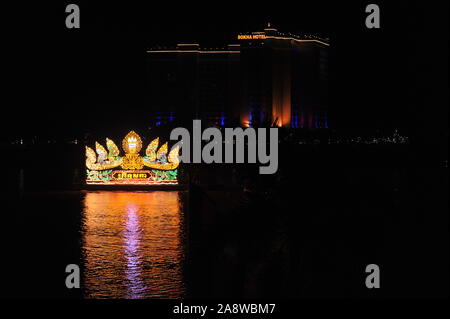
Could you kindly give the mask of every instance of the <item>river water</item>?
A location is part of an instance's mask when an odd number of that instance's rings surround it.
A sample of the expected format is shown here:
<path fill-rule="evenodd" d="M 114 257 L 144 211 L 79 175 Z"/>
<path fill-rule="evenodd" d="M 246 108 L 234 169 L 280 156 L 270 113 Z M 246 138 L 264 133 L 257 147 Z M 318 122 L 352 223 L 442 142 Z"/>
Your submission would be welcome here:
<path fill-rule="evenodd" d="M 183 265 L 185 257 L 185 244 L 184 217 L 182 193 L 177 191 L 134 192 L 102 191 L 86 193 L 82 214 L 82 252 L 85 298 L 180 298 L 184 296 L 186 288 L 183 272 Z"/>

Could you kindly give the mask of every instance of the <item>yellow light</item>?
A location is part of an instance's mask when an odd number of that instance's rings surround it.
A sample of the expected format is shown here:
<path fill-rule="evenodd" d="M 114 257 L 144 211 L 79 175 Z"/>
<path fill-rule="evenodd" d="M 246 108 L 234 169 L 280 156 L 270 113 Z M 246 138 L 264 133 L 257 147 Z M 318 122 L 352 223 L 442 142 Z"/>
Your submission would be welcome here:
<path fill-rule="evenodd" d="M 266 39 L 266 35 L 264 34 L 253 34 L 249 35 L 238 35 L 238 40 L 243 40 L 260 39 Z"/>
<path fill-rule="evenodd" d="M 130 153 L 133 154 L 139 153 L 142 147 L 142 141 L 139 135 L 133 131 L 130 131 L 125 137 L 122 142 L 122 146 L 126 153 Z"/>
<path fill-rule="evenodd" d="M 156 159 L 156 150 L 158 146 L 159 142 L 159 138 L 156 138 L 149 144 L 146 150 L 146 156 L 147 156 L 149 161 L 155 161 Z"/>

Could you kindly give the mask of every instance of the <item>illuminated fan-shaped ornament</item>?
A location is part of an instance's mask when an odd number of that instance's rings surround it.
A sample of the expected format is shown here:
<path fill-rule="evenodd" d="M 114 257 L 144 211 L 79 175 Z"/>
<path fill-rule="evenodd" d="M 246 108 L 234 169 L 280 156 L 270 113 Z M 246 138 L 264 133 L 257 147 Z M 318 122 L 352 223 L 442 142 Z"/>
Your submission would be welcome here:
<path fill-rule="evenodd" d="M 156 150 L 158 146 L 159 142 L 159 138 L 156 138 L 149 144 L 146 150 L 146 156 L 147 156 L 149 161 L 155 161 L 157 156 L 156 154 Z"/>
<path fill-rule="evenodd" d="M 179 164 L 180 161 L 179 156 L 179 151 L 180 147 L 178 145 L 173 148 L 172 149 L 169 154 L 168 159 L 168 160 L 170 163 Z"/>
<path fill-rule="evenodd" d="M 91 148 L 86 145 L 86 167 L 90 170 L 102 170 L 114 168 L 122 164 L 122 157 L 110 162 L 105 160 L 107 155 L 106 151 L 100 143 L 96 143 L 96 150 L 99 155 L 97 159 L 96 152 Z"/>
<path fill-rule="evenodd" d="M 118 147 L 116 145 L 111 139 L 107 138 L 106 139 L 107 147 L 109 152 L 108 157 L 115 157 L 119 156 L 120 151 Z"/>
<path fill-rule="evenodd" d="M 95 143 L 96 149 L 96 151 L 98 155 L 104 157 L 102 156 L 106 157 L 107 153 L 106 149 L 99 143 L 97 142 Z"/>
<path fill-rule="evenodd" d="M 98 160 L 97 158 L 98 163 L 103 164 L 107 159 L 107 152 L 106 150 L 100 143 L 96 142 L 96 151 L 98 155 Z"/>
<path fill-rule="evenodd" d="M 91 148 L 87 146 L 86 147 L 86 162 L 93 164 L 96 162 L 96 155 L 95 151 Z"/>
<path fill-rule="evenodd" d="M 163 144 L 158 151 L 156 155 L 157 160 L 158 159 L 161 159 L 161 157 L 166 156 L 168 151 L 168 144 L 167 142 Z"/>
<path fill-rule="evenodd" d="M 135 154 L 139 153 L 142 147 L 142 141 L 139 135 L 133 131 L 130 131 L 125 137 L 122 142 L 122 146 L 126 153 L 131 154 Z"/>
<path fill-rule="evenodd" d="M 179 153 L 180 147 L 176 146 L 172 148 L 168 156 L 168 162 L 165 158 L 167 151 L 167 143 L 165 143 L 158 152 L 157 157 L 159 161 L 155 161 L 151 162 L 145 158 L 143 160 L 143 165 L 154 169 L 163 170 L 172 170 L 176 169 L 179 165 L 180 161 L 179 157 Z"/>

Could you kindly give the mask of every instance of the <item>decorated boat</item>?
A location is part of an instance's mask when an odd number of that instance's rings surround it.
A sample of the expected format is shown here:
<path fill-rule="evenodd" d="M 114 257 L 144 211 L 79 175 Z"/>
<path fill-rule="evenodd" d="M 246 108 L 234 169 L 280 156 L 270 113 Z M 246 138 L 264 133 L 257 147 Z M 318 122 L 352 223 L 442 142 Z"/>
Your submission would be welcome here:
<path fill-rule="evenodd" d="M 101 144 L 95 141 L 95 150 L 86 145 L 86 184 L 91 185 L 178 185 L 178 168 L 180 163 L 179 156 L 179 146 L 175 146 L 169 151 L 167 142 L 159 146 L 159 138 L 153 139 L 146 148 L 144 157 L 140 154 L 143 144 L 141 137 L 135 131 L 130 131 L 122 141 L 123 154 L 113 140 L 106 138 L 106 148 Z"/>

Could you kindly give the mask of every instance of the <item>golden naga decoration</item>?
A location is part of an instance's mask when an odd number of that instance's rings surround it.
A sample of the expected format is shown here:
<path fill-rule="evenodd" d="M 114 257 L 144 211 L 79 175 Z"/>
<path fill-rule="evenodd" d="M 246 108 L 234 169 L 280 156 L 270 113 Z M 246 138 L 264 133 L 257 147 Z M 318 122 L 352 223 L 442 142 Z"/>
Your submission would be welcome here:
<path fill-rule="evenodd" d="M 168 143 L 166 142 L 162 147 L 158 150 L 157 154 L 157 158 L 161 158 L 162 156 L 166 156 L 168 151 Z"/>
<path fill-rule="evenodd" d="M 107 152 L 103 146 L 97 142 L 96 143 L 96 151 L 100 158 L 101 157 L 105 157 L 106 159 L 107 155 Z"/>
<path fill-rule="evenodd" d="M 125 152 L 125 156 L 119 156 L 120 150 L 113 141 L 107 138 L 106 143 L 108 152 L 100 143 L 96 142 L 96 151 L 86 145 L 86 165 L 89 170 L 103 170 L 110 169 L 121 166 L 124 169 L 141 169 L 145 166 L 155 169 L 164 170 L 172 170 L 178 167 L 180 162 L 179 157 L 179 146 L 174 147 L 167 156 L 168 150 L 168 142 L 164 143 L 158 150 L 159 138 L 154 139 L 148 146 L 146 150 L 146 156 L 143 157 L 138 154 L 142 148 L 142 141 L 139 135 L 131 130 L 125 137 L 122 142 L 122 147 Z"/>
<path fill-rule="evenodd" d="M 156 159 L 156 152 L 159 142 L 159 138 L 156 138 L 149 144 L 146 150 L 146 155 L 149 161 L 155 161 Z"/>
<path fill-rule="evenodd" d="M 120 152 L 119 148 L 116 145 L 111 139 L 107 138 L 106 139 L 107 146 L 108 152 L 109 150 L 108 157 L 109 159 L 113 159 L 119 156 Z"/>
<path fill-rule="evenodd" d="M 122 163 L 122 158 L 112 161 L 106 160 L 102 162 L 98 162 L 97 159 L 95 151 L 91 148 L 87 146 L 86 147 L 86 167 L 91 170 L 104 170 L 114 168 L 121 165 Z"/>

